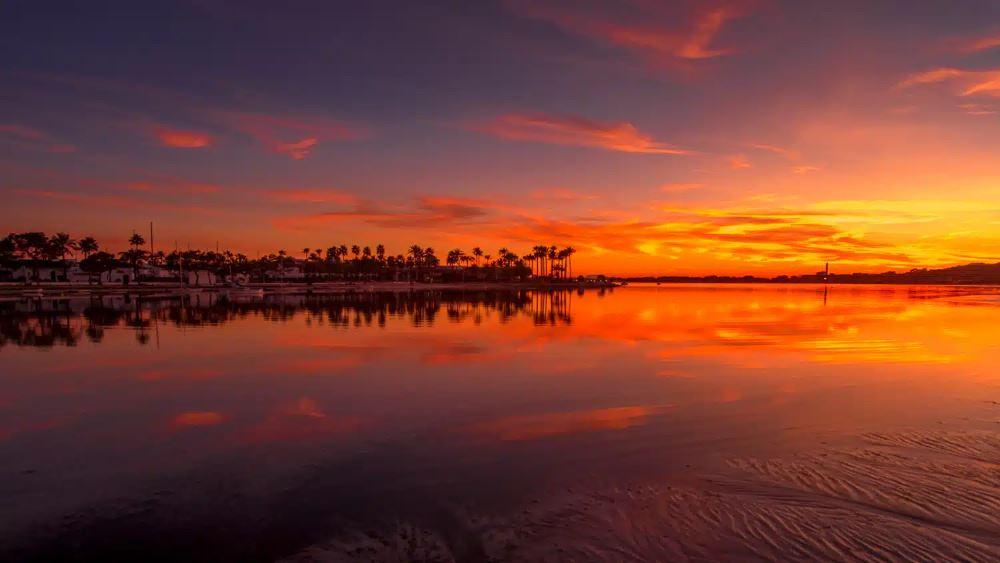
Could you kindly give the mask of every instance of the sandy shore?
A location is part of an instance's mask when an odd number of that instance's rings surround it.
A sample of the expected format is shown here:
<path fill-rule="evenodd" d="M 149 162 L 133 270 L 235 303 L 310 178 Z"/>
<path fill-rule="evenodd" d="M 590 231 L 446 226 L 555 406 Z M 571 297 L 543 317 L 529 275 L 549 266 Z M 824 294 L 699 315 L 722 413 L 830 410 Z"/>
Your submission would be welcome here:
<path fill-rule="evenodd" d="M 741 458 L 730 460 L 726 469 L 710 474 L 666 477 L 658 482 L 614 486 L 586 491 L 562 490 L 513 514 L 497 515 L 457 512 L 446 527 L 401 521 L 381 530 L 355 531 L 305 549 L 285 562 L 430 560 L 437 561 L 698 561 L 702 560 L 955 561 L 997 561 L 1000 553 L 1000 435 L 990 432 L 928 432 L 863 435 L 857 447 L 826 448 L 771 459 Z"/>

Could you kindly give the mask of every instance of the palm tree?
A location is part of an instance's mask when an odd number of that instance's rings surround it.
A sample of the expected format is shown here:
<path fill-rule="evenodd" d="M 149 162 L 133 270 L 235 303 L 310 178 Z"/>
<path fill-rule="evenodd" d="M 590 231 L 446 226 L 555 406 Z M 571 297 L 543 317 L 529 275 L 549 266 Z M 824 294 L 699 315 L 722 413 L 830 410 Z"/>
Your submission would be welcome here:
<path fill-rule="evenodd" d="M 95 238 L 91 236 L 80 239 L 78 243 L 79 249 L 84 255 L 85 259 L 99 250 L 99 245 Z"/>
<path fill-rule="evenodd" d="M 137 249 L 146 243 L 145 239 L 140 233 L 133 232 L 132 236 L 129 239 L 129 244 Z"/>
<path fill-rule="evenodd" d="M 52 248 L 53 254 L 60 256 L 64 260 L 67 253 L 72 254 L 74 251 L 79 249 L 78 242 L 70 237 L 70 235 L 66 233 L 58 233 L 49 237 L 49 243 Z"/>
<path fill-rule="evenodd" d="M 501 247 L 498 251 L 497 259 L 500 264 L 503 265 L 503 261 L 504 261 L 507 254 L 509 254 L 509 250 L 505 247 Z"/>
<path fill-rule="evenodd" d="M 351 253 L 355 255 L 355 260 L 356 262 L 359 258 L 359 257 L 361 250 L 359 246 L 355 244 L 351 246 Z"/>
<path fill-rule="evenodd" d="M 386 250 L 383 244 L 379 243 L 376 247 L 376 256 L 379 262 L 385 263 L 386 254 Z"/>
<path fill-rule="evenodd" d="M 576 249 L 570 246 L 565 248 L 564 251 L 566 256 L 569 273 L 569 277 L 572 278 L 572 255 L 576 253 Z"/>
<path fill-rule="evenodd" d="M 305 257 L 308 258 L 309 255 L 311 250 L 309 247 L 304 247 L 306 248 L 303 248 L 302 252 Z"/>
<path fill-rule="evenodd" d="M 62 262 L 64 272 L 63 277 L 68 279 L 68 265 L 65 259 L 67 253 L 73 253 L 73 251 L 79 248 L 77 241 L 71 238 L 69 234 L 60 232 L 50 237 L 48 241 L 49 251 L 52 257 L 59 257 Z"/>
<path fill-rule="evenodd" d="M 533 256 L 538 260 L 539 264 L 539 276 L 545 276 L 545 260 L 547 256 L 547 248 L 543 245 L 537 245 L 532 248 Z"/>
<path fill-rule="evenodd" d="M 475 258 L 476 266 L 477 264 L 478 267 L 480 258 L 484 255 L 483 250 L 479 247 L 477 246 L 472 249 L 472 252 Z"/>

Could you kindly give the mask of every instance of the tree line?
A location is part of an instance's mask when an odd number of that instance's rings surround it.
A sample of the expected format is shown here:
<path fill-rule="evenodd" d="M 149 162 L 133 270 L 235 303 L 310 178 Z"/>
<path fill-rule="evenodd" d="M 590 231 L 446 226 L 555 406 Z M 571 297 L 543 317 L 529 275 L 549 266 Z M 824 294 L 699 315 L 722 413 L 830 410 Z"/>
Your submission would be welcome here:
<path fill-rule="evenodd" d="M 115 253 L 104 251 L 96 239 L 90 236 L 76 239 L 66 233 L 47 235 L 43 232 L 10 233 L 0 241 L 0 263 L 11 265 L 21 264 L 33 268 L 37 279 L 39 266 L 56 263 L 67 269 L 67 258 L 81 254 L 80 267 L 85 273 L 98 274 L 118 268 L 131 268 L 136 279 L 144 266 L 160 267 L 173 272 L 202 270 L 225 276 L 240 274 L 264 279 L 266 272 L 282 273 L 298 267 L 307 278 L 371 279 L 419 279 L 430 272 L 449 277 L 471 275 L 475 278 L 494 280 L 524 279 L 529 277 L 563 279 L 572 277 L 574 248 L 538 245 L 520 255 L 503 246 L 494 253 L 477 246 L 467 252 L 459 247 L 446 252 L 443 265 L 434 248 L 414 244 L 408 247 L 405 253 L 389 254 L 384 245 L 362 246 L 357 244 L 308 247 L 302 249 L 300 259 L 283 250 L 252 259 L 241 253 L 231 251 L 177 250 L 168 253 L 147 251 L 145 237 L 137 233 L 130 235 L 128 249 Z"/>

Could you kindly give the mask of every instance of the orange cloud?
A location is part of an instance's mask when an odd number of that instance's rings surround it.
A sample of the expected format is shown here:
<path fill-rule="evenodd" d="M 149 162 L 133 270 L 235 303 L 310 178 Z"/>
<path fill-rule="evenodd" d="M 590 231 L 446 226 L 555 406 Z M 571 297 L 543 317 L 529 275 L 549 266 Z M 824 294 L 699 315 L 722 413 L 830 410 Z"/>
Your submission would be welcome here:
<path fill-rule="evenodd" d="M 521 16 L 548 22 L 566 32 L 627 50 L 655 64 L 668 63 L 672 60 L 691 61 L 715 58 L 735 53 L 735 48 L 714 46 L 726 23 L 744 17 L 750 11 L 748 2 L 702 3 L 687 11 L 678 5 L 633 2 L 624 6 L 604 4 L 510 1 L 507 5 Z"/>
<path fill-rule="evenodd" d="M 154 132 L 162 145 L 175 148 L 206 148 L 212 144 L 212 138 L 207 134 L 198 131 L 186 130 L 172 129 L 164 127 L 157 127 Z"/>
<path fill-rule="evenodd" d="M 588 147 L 620 152 L 650 154 L 679 155 L 692 154 L 687 150 L 681 149 L 653 139 L 649 136 L 640 132 L 633 124 L 626 122 L 604 123 L 576 116 L 558 116 L 539 114 L 507 114 L 484 122 L 468 124 L 469 129 L 498 137 L 505 140 L 526 141 L 560 145 Z"/>
<path fill-rule="evenodd" d="M 749 159 L 745 154 L 737 154 L 729 157 L 728 161 L 730 168 L 734 170 L 747 169 L 752 167 L 752 164 Z"/>

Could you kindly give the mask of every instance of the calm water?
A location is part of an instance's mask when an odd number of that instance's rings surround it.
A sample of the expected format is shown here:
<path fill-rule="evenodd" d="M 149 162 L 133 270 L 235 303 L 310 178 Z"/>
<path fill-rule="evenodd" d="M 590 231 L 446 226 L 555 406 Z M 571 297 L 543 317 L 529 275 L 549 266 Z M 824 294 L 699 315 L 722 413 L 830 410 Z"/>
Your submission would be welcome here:
<path fill-rule="evenodd" d="M 683 556 L 893 558 L 889 556 L 989 558 L 999 554 L 1000 418 L 1000 296 L 992 290 L 924 287 L 650 286 L 600 292 L 445 292 L 273 297 L 233 302 L 208 293 L 183 302 L 112 298 L 0 302 L 0 553 L 11 559 L 274 560 L 411 559 L 631 560 Z M 857 530 L 841 537 L 825 530 L 846 517 Z"/>

